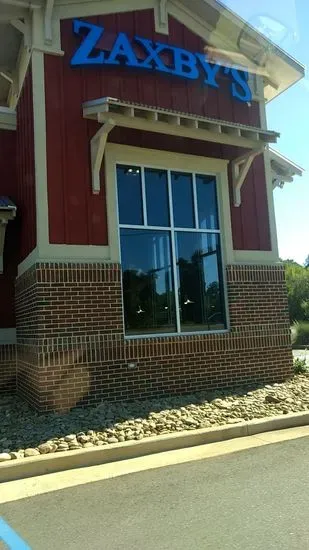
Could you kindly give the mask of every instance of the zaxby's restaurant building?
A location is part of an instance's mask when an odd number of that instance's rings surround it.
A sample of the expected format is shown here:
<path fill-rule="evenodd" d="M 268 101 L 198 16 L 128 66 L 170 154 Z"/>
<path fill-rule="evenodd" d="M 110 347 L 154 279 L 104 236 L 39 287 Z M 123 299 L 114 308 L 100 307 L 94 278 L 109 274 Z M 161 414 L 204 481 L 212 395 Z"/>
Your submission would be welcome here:
<path fill-rule="evenodd" d="M 297 166 L 271 149 L 279 134 L 266 128 L 265 105 L 303 77 L 303 67 L 215 0 L 81 0 L 22 0 L 14 2 L 0 0 L 0 335 L 0 391 L 15 390 L 40 410 L 59 410 L 100 400 L 120 400 L 222 387 L 254 381 L 280 381 L 291 374 L 292 362 L 284 272 L 278 257 L 272 188 L 302 173 Z"/>

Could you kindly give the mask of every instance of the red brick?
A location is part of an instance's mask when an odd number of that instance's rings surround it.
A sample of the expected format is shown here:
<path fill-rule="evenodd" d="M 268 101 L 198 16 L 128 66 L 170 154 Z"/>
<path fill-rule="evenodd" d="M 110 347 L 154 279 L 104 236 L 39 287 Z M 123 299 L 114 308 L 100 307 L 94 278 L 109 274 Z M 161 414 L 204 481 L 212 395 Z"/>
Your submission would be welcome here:
<path fill-rule="evenodd" d="M 123 330 L 120 267 L 114 264 L 49 264 L 37 264 L 16 280 L 17 335 L 17 386 L 19 393 L 40 410 L 66 409 L 79 404 L 87 406 L 103 399 L 112 401 L 207 389 L 255 381 L 282 381 L 293 373 L 284 271 L 281 266 L 227 266 L 227 286 L 231 327 L 228 333 L 125 340 Z M 134 361 L 138 367 L 133 370 L 127 369 L 127 363 Z"/>

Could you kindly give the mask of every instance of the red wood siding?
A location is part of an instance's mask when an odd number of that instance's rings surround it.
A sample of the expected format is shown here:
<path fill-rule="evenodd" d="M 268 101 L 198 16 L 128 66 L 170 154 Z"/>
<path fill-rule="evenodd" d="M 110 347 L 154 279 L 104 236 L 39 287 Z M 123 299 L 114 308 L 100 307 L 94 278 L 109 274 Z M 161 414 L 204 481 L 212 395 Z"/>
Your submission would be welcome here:
<path fill-rule="evenodd" d="M 10 328 L 15 327 L 15 279 L 17 275 L 17 266 L 36 246 L 35 181 L 33 121 L 31 75 L 27 75 L 17 110 L 17 128 L 16 132 L 0 130 L 0 195 L 8 195 L 17 206 L 17 216 L 15 220 L 9 222 L 7 227 L 4 251 L 4 273 L 0 275 L 0 328 Z"/>
<path fill-rule="evenodd" d="M 71 20 L 64 20 L 61 25 L 63 57 L 45 56 L 47 148 L 49 219 L 50 242 L 55 243 L 104 245 L 108 243 L 104 183 L 100 195 L 92 196 L 91 188 L 89 141 L 99 127 L 93 122 L 82 119 L 81 105 L 85 101 L 107 96 L 233 121 L 259 126 L 259 106 L 253 102 L 251 106 L 232 99 L 229 88 L 230 81 L 222 77 L 219 90 L 210 88 L 197 81 L 190 81 L 160 74 L 135 72 L 121 68 L 70 68 L 70 60 L 79 43 L 79 39 L 73 33 Z M 257 159 L 245 183 L 246 190 L 241 208 L 231 207 L 234 245 L 236 249 L 268 250 L 270 246 L 265 184 L 263 168 Z M 132 36 L 137 33 L 150 39 L 163 41 L 195 51 L 203 51 L 205 43 L 176 20 L 170 18 L 170 37 L 158 35 L 154 32 L 154 19 L 152 9 L 143 11 L 87 18 L 91 22 L 103 26 L 111 33 L 123 31 Z M 185 139 L 117 129 L 110 134 L 109 141 L 200 155 L 221 157 L 224 153 L 229 159 L 241 152 L 209 143 L 200 143 Z"/>
<path fill-rule="evenodd" d="M 230 193 L 231 215 L 234 250 L 252 250 L 271 251 L 271 243 L 267 195 L 265 170 L 263 156 L 259 155 L 254 161 L 252 166 L 249 171 L 241 191 L 241 206 L 237 207 L 233 206 L 233 198 L 232 187 L 230 183 Z M 231 170 L 229 167 L 229 178 L 231 183 Z M 228 158 L 235 158 L 236 152 L 234 156 Z"/>
<path fill-rule="evenodd" d="M 35 187 L 34 135 L 33 122 L 33 108 L 31 71 L 28 71 L 24 84 L 21 96 L 19 100 L 17 111 L 17 150 L 16 154 L 17 170 L 17 202 L 20 221 L 20 248 L 19 261 L 24 260 L 36 246 L 36 210 Z"/>
<path fill-rule="evenodd" d="M 9 222 L 7 226 L 4 253 L 4 272 L 0 276 L 0 328 L 10 328 L 15 327 L 15 300 L 14 283 L 17 272 L 18 254 L 18 222 L 15 220 Z M 8 196 L 17 204 L 16 154 L 16 132 L 10 131 L 0 130 L 0 195 L 4 195 Z"/>

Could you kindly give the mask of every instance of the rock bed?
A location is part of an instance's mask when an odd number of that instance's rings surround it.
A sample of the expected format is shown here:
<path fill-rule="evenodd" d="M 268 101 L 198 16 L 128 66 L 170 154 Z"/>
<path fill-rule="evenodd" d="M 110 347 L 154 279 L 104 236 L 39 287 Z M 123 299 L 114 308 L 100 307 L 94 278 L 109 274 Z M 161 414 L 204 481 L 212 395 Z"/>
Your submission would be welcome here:
<path fill-rule="evenodd" d="M 103 403 L 92 409 L 75 409 L 66 414 L 52 414 L 40 415 L 15 396 L 0 396 L 0 462 L 43 454 L 73 450 L 147 438 L 153 436 L 195 429 L 228 425 L 259 418 L 309 410 L 309 375 L 299 375 L 282 384 L 276 384 L 259 387 L 239 387 L 229 391 L 202 392 L 190 395 L 123 403 Z"/>

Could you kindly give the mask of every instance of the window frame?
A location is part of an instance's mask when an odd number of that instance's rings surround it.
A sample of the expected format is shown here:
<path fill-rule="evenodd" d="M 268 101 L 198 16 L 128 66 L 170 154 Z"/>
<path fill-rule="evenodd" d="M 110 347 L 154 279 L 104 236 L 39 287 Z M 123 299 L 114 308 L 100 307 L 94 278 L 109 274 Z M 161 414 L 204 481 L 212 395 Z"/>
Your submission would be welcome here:
<path fill-rule="evenodd" d="M 219 233 L 221 238 L 221 250 L 222 282 L 223 290 L 222 294 L 225 313 L 226 329 L 191 331 L 185 332 L 153 333 L 130 335 L 126 334 L 124 313 L 122 316 L 123 324 L 123 332 L 125 340 L 134 340 L 194 336 L 199 336 L 215 334 L 225 334 L 230 332 L 230 322 L 226 275 L 226 265 L 233 262 L 233 250 L 230 211 L 230 204 L 227 169 L 229 160 L 170 152 L 109 143 L 106 150 L 105 167 L 107 202 L 108 225 L 111 261 L 117 261 L 121 264 L 120 239 L 120 228 L 125 227 L 135 229 L 172 230 L 172 224 L 166 227 L 156 226 L 132 225 L 120 224 L 118 214 L 117 171 L 117 165 L 125 165 L 144 169 L 147 168 L 167 171 L 169 179 L 171 172 L 177 172 L 209 176 L 214 176 L 216 180 L 216 187 L 219 230 L 212 230 L 179 228 L 175 231 L 191 231 L 197 233 Z M 123 289 L 121 276 L 121 289 L 122 311 L 124 312 Z M 177 262 L 174 262 L 173 275 L 175 269 L 177 274 Z M 176 251 L 172 250 L 173 254 L 176 259 Z M 174 283 L 177 283 L 177 275 Z M 199 168 L 194 170 L 195 165 Z M 175 287 L 175 296 L 177 295 Z"/>
<path fill-rule="evenodd" d="M 218 201 L 218 186 L 216 173 L 207 172 L 203 175 L 200 171 L 196 172 L 189 170 L 173 170 L 173 169 L 135 163 L 125 164 L 117 162 L 115 166 L 117 176 L 117 168 L 126 166 L 140 169 L 142 209 L 143 224 L 122 224 L 118 219 L 118 225 L 119 247 L 120 245 L 120 230 L 125 229 L 165 231 L 170 232 L 172 271 L 174 286 L 175 310 L 175 316 L 176 332 L 153 333 L 134 335 L 125 334 L 126 338 L 138 338 L 182 335 L 205 334 L 222 332 L 226 332 L 227 328 L 215 330 L 211 330 L 181 331 L 181 325 L 180 304 L 179 300 L 178 283 L 176 232 L 211 234 L 217 234 L 220 238 L 220 250 L 221 252 L 219 260 L 220 263 L 219 270 L 223 270 L 220 274 L 220 279 L 222 278 L 222 304 L 224 308 L 224 317 L 225 323 L 227 326 L 226 303 L 226 298 L 224 290 L 224 285 L 223 272 L 224 267 L 223 263 L 221 242 L 222 240 Z M 170 226 L 158 226 L 148 225 L 146 182 L 145 171 L 148 169 L 157 170 L 161 170 L 166 173 L 167 177 L 168 206 L 169 208 Z M 191 176 L 193 197 L 192 196 L 194 223 L 195 227 L 192 228 L 175 226 L 173 198 L 172 173 L 176 173 L 187 174 Z M 215 187 L 217 208 L 217 212 L 219 229 L 203 229 L 199 227 L 197 192 L 197 176 L 212 176 L 215 180 Z M 117 206 L 118 204 L 117 178 L 116 180 Z"/>

